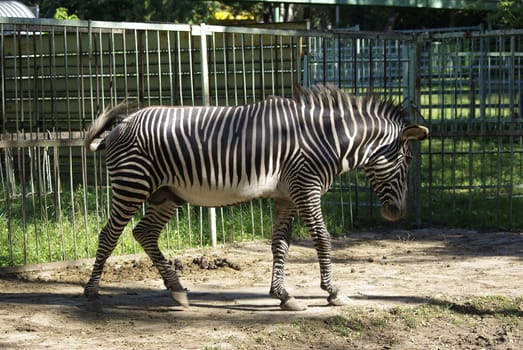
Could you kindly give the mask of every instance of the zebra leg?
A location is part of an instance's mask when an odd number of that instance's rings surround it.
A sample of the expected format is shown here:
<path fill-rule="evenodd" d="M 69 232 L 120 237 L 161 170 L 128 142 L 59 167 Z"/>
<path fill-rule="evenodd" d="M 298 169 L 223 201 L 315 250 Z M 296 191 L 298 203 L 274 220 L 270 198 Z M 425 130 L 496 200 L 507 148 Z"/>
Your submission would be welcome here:
<path fill-rule="evenodd" d="M 112 253 L 123 230 L 132 217 L 136 212 L 140 205 L 136 203 L 126 206 L 122 205 L 118 200 L 113 197 L 113 202 L 109 219 L 106 225 L 100 232 L 99 237 L 98 247 L 94 264 L 90 279 L 84 289 L 84 295 L 88 298 L 89 308 L 95 311 L 101 311 L 101 305 L 98 294 L 101 277 L 106 260 Z"/>
<path fill-rule="evenodd" d="M 176 303 L 187 308 L 189 304 L 186 291 L 180 283 L 175 270 L 172 265 L 164 256 L 160 250 L 158 245 L 158 241 L 161 230 L 173 215 L 175 211 L 183 202 L 168 189 L 164 187 L 156 191 L 148 200 L 148 206 L 145 214 L 133 231 L 134 238 L 138 241 L 152 261 L 162 277 L 165 285 L 171 292 L 171 296 Z"/>
<path fill-rule="evenodd" d="M 332 274 L 331 251 L 331 239 L 329 233 L 326 228 L 321 210 L 320 195 L 309 197 L 300 203 L 298 207 L 299 212 L 313 239 L 314 245 L 317 252 L 320 267 L 321 281 L 321 288 L 329 293 L 328 300 L 329 305 L 338 306 L 346 305 L 350 303 L 350 299 L 343 294 L 334 284 Z"/>
<path fill-rule="evenodd" d="M 287 256 L 290 243 L 291 229 L 296 211 L 294 204 L 290 201 L 275 199 L 275 219 L 273 229 L 272 243 L 273 265 L 272 278 L 270 291 L 270 295 L 281 300 L 280 309 L 287 311 L 301 311 L 306 309 L 306 306 L 302 305 L 294 298 L 289 295 L 284 286 L 284 268 L 285 260 Z"/>

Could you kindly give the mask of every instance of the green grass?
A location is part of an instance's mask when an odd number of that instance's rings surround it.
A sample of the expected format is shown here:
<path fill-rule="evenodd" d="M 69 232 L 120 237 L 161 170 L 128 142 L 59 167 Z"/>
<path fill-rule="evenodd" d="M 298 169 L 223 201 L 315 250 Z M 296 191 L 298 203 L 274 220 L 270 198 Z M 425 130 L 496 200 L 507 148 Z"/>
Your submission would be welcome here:
<path fill-rule="evenodd" d="M 370 309 L 365 313 L 352 309 L 339 315 L 328 317 L 325 321 L 327 328 L 336 335 L 344 337 L 358 337 L 365 338 L 379 336 L 387 336 L 394 344 L 394 329 L 413 330 L 420 328 L 430 327 L 441 322 L 448 324 L 471 326 L 476 323 L 481 323 L 483 319 L 490 318 L 491 322 L 500 326 L 511 327 L 519 327 L 523 324 L 521 320 L 523 303 L 523 297 L 511 297 L 494 295 L 483 297 L 473 297 L 463 301 L 448 299 L 434 299 L 425 304 L 413 306 L 398 306 L 380 309 L 376 308 Z M 300 323 L 301 328 L 306 327 Z"/>
<path fill-rule="evenodd" d="M 422 144 L 422 171 L 420 175 L 422 180 L 421 204 L 425 222 L 461 227 L 511 229 L 523 227 L 523 218 L 520 214 L 523 209 L 523 202 L 520 198 L 523 194 L 523 148 L 515 141 L 507 137 L 499 138 L 495 137 L 478 139 L 465 137 L 450 139 L 435 139 Z"/>
<path fill-rule="evenodd" d="M 352 306 L 340 308 L 328 313 L 296 314 L 287 322 L 268 326 L 261 330 L 255 328 L 252 334 L 255 344 L 263 348 L 303 348 L 304 344 L 311 348 L 318 349 L 337 348 L 342 349 L 424 349 L 449 348 L 456 349 L 497 348 L 501 349 L 520 348 L 523 310 L 523 297 L 512 297 L 501 295 L 491 295 L 482 297 L 475 296 L 467 297 L 446 297 L 427 299 L 425 303 L 401 304 L 394 306 Z"/>
<path fill-rule="evenodd" d="M 78 188 L 73 191 L 63 190 L 58 198 L 54 193 L 43 195 L 12 198 L 0 209 L 0 266 L 20 265 L 53 261 L 72 260 L 93 257 L 97 249 L 98 235 L 106 222 L 106 207 L 101 201 L 106 198 L 103 189 L 98 193 L 93 189 L 88 192 L 86 207 L 83 202 L 83 189 Z M 217 210 L 217 237 L 218 243 L 267 238 L 270 234 L 272 223 L 272 210 L 271 203 L 265 199 L 255 202 Z M 163 250 L 168 251 L 179 250 L 191 247 L 201 247 L 210 245 L 208 212 L 206 208 L 185 206 L 181 206 L 162 232 L 159 241 Z M 113 254 L 125 254 L 144 252 L 132 236 L 132 228 L 140 220 L 141 210 L 126 227 Z"/>

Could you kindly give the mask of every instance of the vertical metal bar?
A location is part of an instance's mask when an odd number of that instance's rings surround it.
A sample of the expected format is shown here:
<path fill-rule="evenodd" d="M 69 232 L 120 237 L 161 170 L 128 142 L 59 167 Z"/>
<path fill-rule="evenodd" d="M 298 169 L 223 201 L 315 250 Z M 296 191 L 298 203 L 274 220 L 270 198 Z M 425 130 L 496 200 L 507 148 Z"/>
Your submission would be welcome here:
<path fill-rule="evenodd" d="M 504 77 L 501 67 L 504 59 L 501 55 L 505 52 L 504 41 L 502 35 L 496 37 L 497 43 L 497 49 L 499 53 L 498 62 L 491 65 L 490 73 L 495 76 L 490 79 L 491 82 L 496 79 L 498 80 L 497 89 L 494 85 L 497 100 L 495 104 L 497 108 L 495 112 L 497 116 L 497 126 L 498 130 L 503 130 L 503 123 L 501 106 L 502 100 L 501 82 Z M 496 226 L 500 228 L 502 212 L 502 204 L 501 206 L 502 196 L 502 162 L 503 136 L 498 134 L 497 141 L 497 167 L 496 202 L 499 204 L 496 209 Z M 492 68 L 497 68 L 498 74 L 497 78 Z"/>
<path fill-rule="evenodd" d="M 270 59 L 270 63 L 271 83 L 271 95 L 276 95 L 275 82 L 275 76 L 274 53 L 276 52 L 275 47 L 274 40 L 274 36 L 270 36 L 270 46 L 271 50 Z"/>
<path fill-rule="evenodd" d="M 60 241 L 61 247 L 61 261 L 65 260 L 65 249 L 66 251 L 65 242 L 65 237 L 63 217 L 62 210 L 62 200 L 61 195 L 62 189 L 60 177 L 60 166 L 59 147 L 53 147 L 54 164 L 55 180 L 56 185 L 55 186 L 57 205 L 57 217 L 59 225 L 59 232 L 61 243 Z"/>
<path fill-rule="evenodd" d="M 468 182 L 467 186 L 468 194 L 468 212 L 473 213 L 473 201 L 474 193 L 473 188 L 474 176 L 474 165 L 475 161 L 474 152 L 474 144 L 475 140 L 469 136 L 468 141 L 468 157 L 469 161 L 468 172 Z M 469 134 L 475 129 L 475 120 L 476 97 L 474 79 L 469 79 L 468 89 L 469 103 L 469 114 L 467 122 L 467 130 Z M 467 73 L 469 77 L 473 77 L 472 66 L 469 58 L 462 68 L 463 72 L 468 71 Z M 475 43 L 473 39 L 470 39 L 468 47 L 466 49 L 470 52 L 476 52 Z"/>
<path fill-rule="evenodd" d="M 218 78 L 218 73 L 217 69 L 218 63 L 216 51 L 216 34 L 217 33 L 213 32 L 211 37 L 212 43 L 212 50 L 213 72 L 214 94 L 214 105 L 219 105 L 219 97 Z"/>
<path fill-rule="evenodd" d="M 203 241 L 204 243 L 203 234 L 203 208 L 201 207 L 199 207 L 199 214 L 198 218 L 199 224 L 199 246 L 200 248 L 203 247 Z"/>
<path fill-rule="evenodd" d="M 166 37 L 166 42 L 167 48 L 166 50 L 168 66 L 169 88 L 169 94 L 170 98 L 169 99 L 170 105 L 174 105 L 173 77 L 172 72 L 171 46 L 171 31 L 167 30 L 163 32 Z M 168 221 L 164 228 L 166 239 L 167 249 L 170 250 L 171 248 L 171 233 L 172 229 L 171 228 L 170 221 Z"/>
<path fill-rule="evenodd" d="M 406 67 L 407 76 L 405 77 L 407 85 L 407 89 L 404 93 L 404 98 L 408 104 L 410 119 L 415 121 L 418 117 L 415 108 L 420 105 L 419 87 L 417 84 L 419 81 L 419 63 L 420 43 L 416 42 L 405 42 L 404 64 Z M 420 226 L 422 218 L 421 191 L 421 162 L 417 161 L 412 168 L 413 173 L 410 177 L 412 184 L 411 189 L 411 195 L 412 199 L 410 202 L 414 204 L 415 216 L 416 225 Z M 413 153 L 415 159 L 421 159 L 421 149 L 419 143 L 413 143 L 411 146 Z"/>
<path fill-rule="evenodd" d="M 374 43 L 374 39 L 369 37 L 368 41 L 369 45 L 368 50 L 368 76 L 369 74 L 368 80 L 369 82 L 367 91 L 374 93 L 375 88 L 374 83 L 375 85 L 374 78 L 374 71 L 373 67 L 375 63 L 374 62 L 374 58 L 373 51 L 375 46 Z M 376 46 L 378 41 L 376 38 Z M 409 82 L 409 88 L 410 86 L 410 80 Z M 410 79 L 410 74 L 409 77 Z"/>
<path fill-rule="evenodd" d="M 300 46 L 300 55 L 298 55 L 298 59 L 299 61 L 301 56 L 303 60 L 302 67 L 303 65 L 303 74 L 301 77 L 301 82 L 298 83 L 302 86 L 309 86 L 310 84 L 310 71 L 311 73 L 310 60 L 309 53 L 311 50 L 312 38 L 307 36 L 304 40 L 304 43 L 306 39 L 308 44 L 306 48 L 301 48 Z"/>
<path fill-rule="evenodd" d="M 116 44 L 115 37 L 115 32 L 112 28 L 108 40 L 109 48 L 108 46 L 109 54 L 109 75 L 110 103 L 116 105 L 117 103 L 117 84 L 116 63 L 116 55 L 115 48 Z"/>
<path fill-rule="evenodd" d="M 191 105 L 194 106 L 195 104 L 195 100 L 194 81 L 193 60 L 192 55 L 193 57 L 193 53 L 192 40 L 191 33 L 188 33 L 188 54 L 189 62 L 190 80 L 189 78 L 191 97 Z"/>
<path fill-rule="evenodd" d="M 256 102 L 256 92 L 255 71 L 255 51 L 254 34 L 250 34 L 251 48 L 251 83 L 252 99 L 253 103 Z"/>
<path fill-rule="evenodd" d="M 234 87 L 234 105 L 238 105 L 238 96 L 237 75 L 237 71 L 236 66 L 237 62 L 236 55 L 236 37 L 234 33 L 232 33 L 232 60 L 233 65 L 232 70 L 233 70 L 232 74 Z"/>
<path fill-rule="evenodd" d="M 266 96 L 265 91 L 265 84 L 266 86 L 265 77 L 265 53 L 264 46 L 263 35 L 259 35 L 260 59 L 260 73 L 261 97 L 263 100 Z"/>
<path fill-rule="evenodd" d="M 247 79 L 246 74 L 247 76 L 246 68 L 245 55 L 245 51 L 244 34 L 240 34 L 241 52 L 241 62 L 242 66 L 241 71 L 242 84 L 243 88 L 243 103 L 246 104 L 248 103 L 247 88 Z"/>
<path fill-rule="evenodd" d="M 224 212 L 224 208 L 222 207 L 221 206 L 220 211 L 221 224 L 222 236 L 222 244 L 226 243 L 225 227 Z"/>
<path fill-rule="evenodd" d="M 336 37 L 337 66 L 337 83 L 338 87 L 341 87 L 342 79 L 341 80 L 342 74 L 342 70 L 341 72 L 342 66 L 342 62 L 343 62 L 342 58 L 341 41 L 341 34 L 337 34 Z"/>
<path fill-rule="evenodd" d="M 141 43 L 142 39 L 141 40 L 142 36 L 138 34 L 138 30 L 135 29 L 133 32 L 134 36 L 134 47 L 133 49 L 135 53 L 135 57 L 134 58 L 135 62 L 136 80 L 136 87 L 137 101 L 142 105 L 144 101 L 143 94 L 141 93 L 143 84 L 141 84 L 141 77 L 142 79 L 141 70 L 141 65 L 140 65 L 142 53 L 141 51 L 142 47 Z"/>
<path fill-rule="evenodd" d="M 264 217 L 263 212 L 264 214 L 263 205 L 265 201 L 266 200 L 259 200 L 258 203 L 259 203 L 260 227 L 261 238 L 263 239 L 265 235 L 264 234 Z"/>
<path fill-rule="evenodd" d="M 70 217 L 72 228 L 73 258 L 77 260 L 77 234 L 75 228 L 75 218 L 74 187 L 73 181 L 74 175 L 73 168 L 73 149 L 70 145 L 68 148 L 69 193 L 70 209 Z M 67 26 L 64 26 L 63 30 L 64 42 L 63 42 L 65 77 L 67 77 L 65 82 L 66 90 L 66 110 L 68 129 L 68 136 L 70 140 L 72 138 L 73 128 L 71 122 L 72 118 L 70 104 L 70 96 L 68 80 L 69 75 L 70 77 L 68 56 L 69 56 L 67 33 L 68 33 Z"/>
<path fill-rule="evenodd" d="M 295 76 L 296 81 L 292 81 L 297 85 L 303 85 L 302 77 L 303 77 L 301 73 L 302 69 L 303 69 L 304 74 L 306 70 L 306 66 L 303 65 L 302 58 L 304 61 L 305 57 L 304 53 L 302 54 L 303 37 L 299 36 L 297 37 L 296 38 L 296 50 L 294 54 L 294 61 L 296 64 L 296 78 Z"/>
<path fill-rule="evenodd" d="M 285 95 L 285 80 L 284 71 L 285 73 L 284 64 L 284 60 L 283 41 L 283 37 L 281 34 L 279 37 L 279 48 L 280 68 L 280 80 L 281 88 L 280 95 L 283 96 Z"/>
<path fill-rule="evenodd" d="M 515 56 L 516 52 L 516 47 L 515 36 L 510 36 L 510 53 L 509 76 L 509 109 L 510 113 L 509 117 L 510 128 L 509 126 L 510 133 L 508 137 L 509 147 L 509 173 L 508 196 L 508 226 L 509 230 L 513 228 L 513 200 L 515 157 L 514 146 L 515 142 L 513 133 L 514 133 L 516 124 L 515 117 L 515 92 L 516 60 Z"/>
<path fill-rule="evenodd" d="M 322 45 L 322 73 L 323 71 L 322 83 L 325 84 L 327 83 L 328 62 L 328 56 L 326 38 L 322 37 L 321 43 Z"/>
<path fill-rule="evenodd" d="M 242 242 L 244 239 L 244 232 L 245 234 L 244 228 L 243 211 L 243 204 L 241 204 L 237 207 L 239 207 L 240 216 L 240 220 L 241 240 Z"/>
<path fill-rule="evenodd" d="M 28 110 L 28 123 L 30 132 L 34 131 L 34 125 L 33 114 L 31 108 L 34 104 L 30 103 L 24 102 L 33 100 L 32 85 L 32 76 L 34 76 L 31 71 L 31 58 L 34 58 L 35 52 L 30 52 L 30 48 L 34 48 L 31 44 L 30 36 L 32 37 L 34 43 L 34 35 L 30 35 L 30 30 L 29 26 L 26 26 L 25 35 L 25 49 L 24 56 L 26 59 L 26 71 L 25 75 L 26 86 L 25 93 L 23 97 L 24 108 Z M 34 249 L 30 250 L 35 253 L 35 258 L 29 259 L 33 262 L 40 262 L 39 245 L 39 226 L 37 222 L 37 216 L 33 213 L 36 213 L 36 203 L 35 199 L 36 195 L 35 180 L 35 152 L 35 147 L 27 147 L 30 155 L 29 173 L 30 190 L 32 218 L 32 230 L 33 228 Z"/>
<path fill-rule="evenodd" d="M 162 63 L 161 56 L 161 48 L 160 31 L 158 30 L 156 31 L 157 47 L 157 53 L 158 79 L 159 100 L 159 104 L 162 105 L 163 103 L 163 96 L 162 91 L 163 93 L 162 82 L 162 72 L 161 61 Z"/>
<path fill-rule="evenodd" d="M 457 156 L 457 135 L 453 133 L 457 125 L 456 106 L 456 88 L 455 79 L 451 81 L 450 91 L 448 97 L 451 102 L 451 105 L 455 108 L 449 108 L 449 113 L 451 132 L 451 151 L 450 155 L 451 157 L 450 164 L 451 173 L 450 180 L 453 205 L 453 212 L 457 212 L 459 203 L 458 198 L 458 190 L 456 184 L 456 177 L 457 173 L 456 170 L 457 164 L 456 160 Z M 453 63 L 450 74 L 455 78 L 457 73 L 457 68 L 455 65 L 457 59 L 455 52 L 456 39 L 453 39 L 449 48 L 449 56 L 453 58 Z M 457 217 L 454 216 L 453 224 L 457 224 Z"/>
<path fill-rule="evenodd" d="M 105 86 L 104 71 L 103 52 L 104 48 L 103 41 L 103 33 L 100 27 L 97 32 L 99 32 L 98 39 L 99 50 L 97 60 L 97 67 L 99 71 L 98 75 L 97 84 L 97 94 L 100 98 L 99 104 L 101 104 L 101 110 L 104 110 L 106 106 L 105 103 Z"/>
<path fill-rule="evenodd" d="M 251 223 L 251 240 L 254 240 L 255 231 L 254 216 L 254 209 L 253 202 L 252 200 L 249 204 L 250 215 Z"/>
<path fill-rule="evenodd" d="M 60 242 L 61 261 L 65 260 L 65 238 L 62 208 L 60 172 L 60 165 L 59 150 L 57 146 L 52 147 L 53 153 L 53 169 L 54 181 L 50 180 L 50 183 L 54 183 L 56 213 L 56 217 L 58 224 L 58 231 Z M 57 41 L 57 37 L 58 29 L 53 28 L 51 32 L 52 44 L 51 42 L 52 52 L 52 76 L 56 76 L 59 70 L 58 63 L 59 55 Z M 53 113 L 54 117 L 53 128 L 55 138 L 59 139 L 60 122 L 57 116 L 59 111 L 58 100 L 53 105 Z M 54 84 L 53 93 L 53 100 L 58 99 L 59 94 L 58 87 Z"/>
<path fill-rule="evenodd" d="M 145 78 L 147 89 L 147 104 L 150 105 L 152 104 L 151 99 L 151 93 L 150 89 L 151 87 L 150 79 L 151 75 L 150 68 L 149 55 L 150 51 L 149 46 L 149 30 L 145 30 L 144 32 L 145 40 L 145 50 L 144 54 L 145 58 Z"/>
<path fill-rule="evenodd" d="M 88 75 L 90 111 L 91 113 L 91 124 L 95 119 L 95 105 L 93 87 L 93 63 L 95 60 L 93 49 L 93 38 L 94 34 L 92 28 L 92 23 L 89 19 L 88 23 L 87 42 L 87 49 L 88 65 L 87 69 Z M 85 233 L 85 252 L 86 256 L 90 257 L 90 236 L 88 228 L 88 208 L 87 195 L 88 187 L 87 170 L 83 174 L 83 210 Z M 95 194 L 95 209 L 97 220 L 97 227 L 100 227 L 100 208 L 99 204 L 101 199 L 98 194 L 99 179 L 101 182 L 101 169 L 100 164 L 98 164 L 96 155 L 91 156 L 94 164 Z M 85 163 L 87 167 L 87 156 L 85 148 L 82 147 L 82 156 L 85 160 Z M 106 213 L 109 213 L 109 209 L 107 206 Z M 105 202 L 109 205 L 109 199 Z M 108 197 L 108 190 L 106 194 Z"/>
<path fill-rule="evenodd" d="M 191 208 L 190 204 L 188 204 L 186 205 L 187 215 L 188 230 L 189 238 L 189 246 L 193 247 L 192 246 L 192 224 L 191 219 L 192 221 L 191 214 Z"/>
<path fill-rule="evenodd" d="M 168 71 L 169 81 L 169 89 L 170 101 L 170 105 L 174 105 L 175 104 L 174 99 L 175 92 L 174 91 L 174 84 L 173 79 L 174 73 L 172 67 L 173 69 L 172 54 L 171 40 L 171 36 L 174 33 L 170 31 L 166 31 L 167 41 L 166 39 L 167 45 L 167 53 L 168 65 L 169 73 Z"/>
<path fill-rule="evenodd" d="M 5 179 L 2 177 L 2 183 L 5 188 L 7 220 L 7 233 L 8 249 L 9 253 L 8 262 L 10 266 L 14 265 L 13 252 L 13 238 L 12 215 L 12 191 L 14 183 L 14 170 L 12 164 L 11 149 L 6 147 L 3 151 L 4 155 L 5 169 Z M 0 97 L 2 120 L 2 132 L 3 136 L 7 136 L 7 122 L 6 99 L 6 79 L 5 75 L 6 69 L 6 61 L 4 49 L 6 44 L 5 39 L 5 33 L 4 24 L 0 24 L 0 74 L 1 78 L 0 85 Z"/>
<path fill-rule="evenodd" d="M 229 91 L 228 72 L 228 53 L 227 55 L 228 47 L 228 42 L 226 39 L 227 33 L 223 33 L 222 36 L 223 59 L 224 83 L 225 103 L 225 104 L 229 106 Z"/>
<path fill-rule="evenodd" d="M 127 31 L 123 31 L 121 34 L 122 42 L 122 53 L 123 71 L 124 77 L 123 75 L 124 93 L 124 99 L 128 99 L 129 97 L 129 93 L 128 89 L 129 89 L 128 81 L 127 50 Z"/>
<path fill-rule="evenodd" d="M 294 87 L 297 82 L 295 75 L 295 70 L 297 65 L 298 65 L 297 61 L 294 56 L 295 52 L 294 48 L 295 46 L 294 44 L 296 37 L 290 36 L 288 36 L 289 44 L 288 52 L 289 54 L 289 62 L 290 78 L 288 82 L 287 80 L 287 85 L 289 85 L 289 81 L 291 82 L 290 86 L 291 90 L 291 94 L 293 93 L 294 89 Z M 296 46 L 298 46 L 299 40 L 299 38 L 296 42 Z M 296 69 L 296 74 L 298 74 L 298 72 Z"/>
<path fill-rule="evenodd" d="M 180 208 L 177 208 L 175 213 L 176 223 L 177 240 L 178 244 L 178 250 L 182 249 L 181 248 L 181 241 L 180 224 L 180 220 L 179 216 Z"/>
<path fill-rule="evenodd" d="M 13 73 L 15 77 L 14 82 L 16 122 L 16 132 L 24 132 L 24 117 L 22 99 L 23 80 L 22 73 L 22 43 L 20 43 L 21 33 L 21 28 L 18 27 L 13 36 Z M 21 195 L 20 199 L 22 212 L 21 215 L 22 222 L 23 256 L 24 264 L 28 264 L 28 236 L 26 214 L 27 211 L 25 197 L 26 199 L 26 174 L 25 170 L 26 158 L 24 149 L 18 147 L 18 172 L 20 175 Z"/>
<path fill-rule="evenodd" d="M 46 163 L 44 163 L 47 159 L 46 155 L 47 155 L 45 148 L 37 147 L 36 152 L 38 168 L 37 170 L 38 192 L 40 220 L 44 222 L 43 228 L 45 232 L 45 236 L 47 241 L 47 251 L 49 258 L 52 256 L 51 251 L 49 225 L 48 226 L 47 203 L 47 199 L 45 175 Z M 39 47 L 34 51 L 39 52 L 38 59 L 39 64 L 38 69 L 40 73 L 40 78 L 38 79 L 42 87 L 41 91 L 38 95 L 38 99 L 43 101 L 46 99 L 44 86 L 46 86 L 44 78 L 49 74 L 45 71 L 44 56 L 47 54 L 44 51 L 43 36 L 39 34 L 38 39 Z M 37 102 L 36 105 L 37 113 L 40 109 L 41 104 Z M 35 42 L 35 48 L 37 45 Z"/>
<path fill-rule="evenodd" d="M 208 67 L 207 50 L 207 42 L 206 33 L 207 29 L 205 24 L 201 24 L 200 27 L 200 65 L 201 75 L 200 73 L 201 83 L 202 103 L 206 106 L 210 104 L 209 79 Z"/>
<path fill-rule="evenodd" d="M 202 99 L 203 105 L 210 105 L 209 78 L 208 68 L 207 49 L 207 28 L 205 24 L 200 24 L 200 60 L 202 95 Z M 217 246 L 217 235 L 216 212 L 216 208 L 209 208 L 209 224 L 211 243 L 212 248 Z"/>
<path fill-rule="evenodd" d="M 479 38 L 478 68 L 478 87 L 479 91 L 478 93 L 480 109 L 480 131 L 481 135 L 485 135 L 486 127 L 486 105 L 485 76 L 485 64 L 486 60 L 485 41 L 488 40 L 484 37 Z M 481 152 L 480 161 L 481 165 L 480 169 L 482 198 L 487 198 L 486 161 L 486 137 L 480 137 L 480 146 Z M 481 226 L 485 226 L 487 217 L 487 208 L 486 201 L 481 201 L 482 213 L 485 215 L 481 215 Z"/>
<path fill-rule="evenodd" d="M 177 38 L 176 42 L 177 44 L 177 55 L 178 61 L 177 59 L 178 67 L 178 89 L 179 93 L 180 105 L 182 106 L 184 105 L 183 96 L 183 91 L 182 70 L 182 66 L 181 55 L 182 57 L 181 47 L 180 42 L 181 44 L 180 32 L 176 32 Z M 192 79 L 192 74 L 190 78 Z"/>
<path fill-rule="evenodd" d="M 77 105 L 78 107 L 78 113 L 81 119 L 81 128 L 83 132 L 87 121 L 86 118 L 86 110 L 85 106 L 86 100 L 85 96 L 84 67 L 84 48 L 82 44 L 82 38 L 79 27 L 76 27 L 76 33 L 77 51 L 76 55 L 77 83 L 78 94 L 79 100 Z M 80 148 L 81 168 L 81 174 L 82 178 L 81 182 L 83 190 L 83 198 L 86 198 L 87 188 L 87 159 L 84 146 Z M 95 183 L 94 193 L 95 191 L 96 205 L 96 209 L 98 206 L 98 186 L 96 186 L 98 179 L 95 171 L 94 177 Z M 86 223 L 86 215 L 83 215 L 84 219 L 84 232 L 88 233 L 88 227 Z M 80 230 L 75 230 L 75 237 L 79 239 L 80 235 Z M 97 209 L 95 213 L 97 218 L 99 217 L 99 213 Z M 87 35 L 90 34 L 88 29 Z M 76 251 L 75 254 L 80 255 Z M 96 169 L 96 164 L 93 168 Z M 90 49 L 88 45 L 87 50 Z M 86 248 L 87 246 L 87 239 L 86 241 Z"/>
<path fill-rule="evenodd" d="M 432 42 L 427 44 L 426 43 L 422 52 L 426 52 L 427 70 L 426 78 L 427 80 L 422 86 L 428 87 L 428 95 L 426 104 L 428 112 L 424 117 L 428 122 L 428 126 L 432 128 L 433 122 L 433 90 L 432 83 L 434 74 L 435 74 L 433 65 L 436 61 L 437 53 L 435 56 L 434 51 L 435 47 Z M 433 165 L 433 154 L 432 150 L 433 142 L 433 138 L 429 136 L 428 143 L 428 190 L 427 188 L 428 196 L 426 202 L 428 206 L 428 223 L 432 226 L 433 214 L 433 177 L 433 173 L 432 169 Z"/>

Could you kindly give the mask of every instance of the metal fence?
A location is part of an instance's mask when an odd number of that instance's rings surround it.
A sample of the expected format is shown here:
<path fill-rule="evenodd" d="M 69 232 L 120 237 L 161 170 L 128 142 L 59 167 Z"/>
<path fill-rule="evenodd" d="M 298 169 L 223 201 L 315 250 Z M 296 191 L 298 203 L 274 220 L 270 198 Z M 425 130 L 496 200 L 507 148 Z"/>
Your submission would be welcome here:
<path fill-rule="evenodd" d="M 315 49 L 310 61 L 311 83 L 331 81 L 353 93 L 375 92 L 400 96 L 413 102 L 412 118 L 418 118 L 431 128 L 431 139 L 419 148 L 422 164 L 417 163 L 411 177 L 411 222 L 421 225 L 439 225 L 496 229 L 522 229 L 523 221 L 519 214 L 523 208 L 523 30 L 485 32 L 477 30 L 468 32 L 412 33 L 412 40 L 389 39 L 379 34 L 365 37 L 358 33 L 340 34 L 334 39 L 321 40 L 310 47 Z M 358 190 L 365 191 L 366 187 L 357 186 L 351 189 L 359 199 Z"/>
<path fill-rule="evenodd" d="M 523 209 L 520 196 L 523 192 L 522 72 L 523 32 L 432 33 L 396 34 L 350 32 L 319 32 L 254 28 L 71 21 L 12 19 L 2 18 L 0 22 L 0 116 L 1 124 L 0 147 L 0 266 L 91 257 L 95 252 L 97 235 L 107 216 L 110 193 L 102 154 L 86 153 L 82 146 L 84 131 L 101 110 L 126 98 L 148 105 L 157 104 L 195 105 L 200 104 L 233 105 L 255 102 L 269 95 L 292 96 L 295 84 L 333 83 L 354 94 L 376 93 L 407 104 L 414 120 L 424 122 L 432 129 L 432 138 L 414 149 L 419 156 L 410 174 L 411 208 L 409 217 L 396 226 L 444 225 L 489 228 L 522 229 L 523 223 L 517 214 Z M 361 172 L 354 171 L 339 178 L 324 199 L 324 212 L 331 233 L 345 233 L 353 229 L 380 225 L 378 203 Z M 272 208 L 268 200 L 217 210 L 217 240 L 223 242 L 270 237 Z M 167 250 L 210 244 L 209 212 L 201 208 L 186 206 L 179 210 L 162 234 L 161 243 Z M 141 251 L 127 231 L 116 252 L 123 254 Z M 296 225 L 297 234 L 302 234 L 303 227 Z"/>

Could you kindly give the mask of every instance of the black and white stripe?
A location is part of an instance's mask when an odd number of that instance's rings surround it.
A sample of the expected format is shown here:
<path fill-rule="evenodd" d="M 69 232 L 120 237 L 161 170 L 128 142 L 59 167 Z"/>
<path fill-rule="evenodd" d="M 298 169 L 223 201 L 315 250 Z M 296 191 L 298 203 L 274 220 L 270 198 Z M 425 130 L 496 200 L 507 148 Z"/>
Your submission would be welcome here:
<path fill-rule="evenodd" d="M 321 213 L 320 198 L 329 188 L 335 176 L 357 167 L 364 167 L 374 189 L 383 204 L 382 213 L 386 219 L 394 220 L 404 214 L 409 154 L 407 141 L 427 138 L 427 128 L 407 123 L 402 108 L 374 97 L 355 98 L 332 86 L 317 86 L 309 89 L 301 89 L 295 99 L 271 97 L 254 104 L 229 107 L 146 107 L 127 114 L 128 106 L 124 104 L 106 112 L 95 121 L 86 138 L 86 145 L 92 150 L 107 148 L 106 160 L 113 191 L 112 208 L 108 223 L 102 231 L 92 276 L 85 289 L 85 295 L 92 299 L 97 296 L 102 269 L 124 227 L 145 200 L 149 202 L 146 213 L 134 230 L 134 235 L 160 271 L 167 287 L 173 291 L 173 297 L 181 304 L 188 303 L 178 279 L 159 250 L 157 243 L 159 232 L 178 206 L 186 202 L 203 206 L 226 206 L 263 197 L 275 198 L 275 217 L 272 242 L 273 268 L 271 295 L 280 299 L 282 309 L 303 309 L 286 291 L 283 284 L 284 264 L 288 249 L 293 218 L 299 211 L 313 238 L 319 259 L 321 274 L 321 287 L 328 292 L 330 304 L 345 304 L 347 300 L 332 283 L 330 241 Z M 99 135 L 115 121 L 119 122 L 103 140 L 97 140 Z"/>

